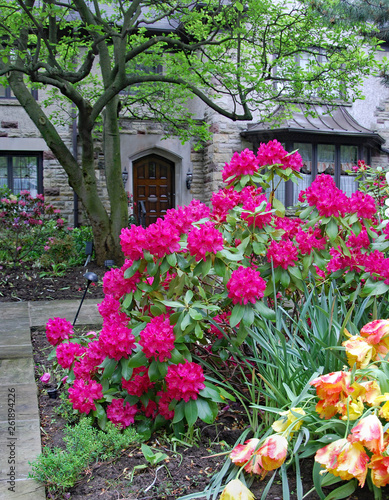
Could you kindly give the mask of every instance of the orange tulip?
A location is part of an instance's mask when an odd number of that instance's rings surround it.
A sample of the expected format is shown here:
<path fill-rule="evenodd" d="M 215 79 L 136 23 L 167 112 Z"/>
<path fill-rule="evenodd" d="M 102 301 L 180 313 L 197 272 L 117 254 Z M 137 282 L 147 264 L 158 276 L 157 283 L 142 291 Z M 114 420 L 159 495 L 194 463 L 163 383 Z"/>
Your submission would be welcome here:
<path fill-rule="evenodd" d="M 258 457 L 259 455 L 261 465 L 265 471 L 273 470 L 281 466 L 284 462 L 286 458 L 287 454 L 288 443 L 285 437 L 275 434 L 266 438 L 263 444 L 258 450 Z"/>
<path fill-rule="evenodd" d="M 360 331 L 360 335 L 366 339 L 369 344 L 374 345 L 380 343 L 383 338 L 389 334 L 389 320 L 375 320 L 370 322 L 363 327 Z"/>
<path fill-rule="evenodd" d="M 334 404 L 339 401 L 340 395 L 347 396 L 350 391 L 350 374 L 342 371 L 334 372 L 319 377 L 311 381 L 310 384 L 316 388 L 317 395 L 320 399 L 327 400 L 329 404 Z"/>
<path fill-rule="evenodd" d="M 366 341 L 367 340 L 360 336 L 353 336 L 346 341 L 342 343 L 346 350 L 346 354 L 349 365 L 353 367 L 355 363 L 357 368 L 364 368 L 369 365 L 370 361 L 375 358 L 376 352 L 373 346 Z"/>
<path fill-rule="evenodd" d="M 371 470 L 371 476 L 373 484 L 379 488 L 385 486 L 389 484 L 389 457 L 384 457 L 380 455 L 373 455 L 370 462 L 369 467 Z"/>
<path fill-rule="evenodd" d="M 351 435 L 349 437 L 349 442 L 359 442 L 369 450 L 376 454 L 380 454 L 384 448 L 384 442 L 383 429 L 382 425 L 380 421 L 376 415 L 370 415 L 362 419 L 351 431 Z"/>
<path fill-rule="evenodd" d="M 326 468 L 326 470 L 336 476 L 340 477 L 344 480 L 348 480 L 353 478 L 357 478 L 361 487 L 364 485 L 367 473 L 367 466 L 369 459 L 363 447 L 360 443 L 352 443 L 345 439 L 339 439 L 320 449 L 316 453 L 315 460 Z"/>
<path fill-rule="evenodd" d="M 258 447 L 260 440 L 256 438 L 253 438 L 246 441 L 244 445 L 243 444 L 239 444 L 231 451 L 229 456 L 232 462 L 238 466 L 242 466 L 248 462 L 252 457 Z"/>

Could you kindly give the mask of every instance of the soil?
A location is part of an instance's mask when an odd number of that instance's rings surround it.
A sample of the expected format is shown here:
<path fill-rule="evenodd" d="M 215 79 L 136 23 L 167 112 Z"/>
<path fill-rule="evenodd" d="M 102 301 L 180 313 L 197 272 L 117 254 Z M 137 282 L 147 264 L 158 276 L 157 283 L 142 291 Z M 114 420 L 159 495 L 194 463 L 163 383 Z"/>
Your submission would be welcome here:
<path fill-rule="evenodd" d="M 175 446 L 162 434 L 153 436 L 147 444 L 167 454 L 169 458 L 156 466 L 152 466 L 145 460 L 139 446 L 132 445 L 115 460 L 94 463 L 84 471 L 83 477 L 76 486 L 59 496 L 54 496 L 47 492 L 47 499 L 68 499 L 75 500 L 88 499 L 111 500 L 178 500 L 181 496 L 203 491 L 209 483 L 214 473 L 222 467 L 225 461 L 225 456 L 208 456 L 228 451 L 235 443 L 247 425 L 244 413 L 237 403 L 228 407 L 222 408 L 216 421 L 211 426 L 198 421 L 196 432 L 198 438 L 193 446 Z M 68 269 L 63 276 L 40 275 L 40 273 L 32 270 L 17 268 L 0 268 L 0 301 L 78 299 L 82 297 L 86 282 L 83 276 L 87 271 L 95 272 L 100 279 L 99 283 L 89 288 L 87 297 L 103 297 L 101 280 L 106 270 L 92 263 L 87 266 Z M 44 366 L 49 371 L 51 363 L 47 358 L 52 349 L 42 331 L 31 331 L 37 382 L 43 446 L 62 446 L 63 429 L 67 422 L 57 411 L 62 399 L 50 399 L 46 390 L 50 387 L 39 381 Z M 300 462 L 304 493 L 312 488 L 311 472 L 313 461 L 307 460 Z M 271 488 L 266 496 L 267 500 L 283 500 L 281 479 L 277 474 Z M 267 482 L 267 478 L 263 481 L 255 480 L 250 488 L 256 499 L 260 499 Z M 347 498 L 351 500 L 370 500 L 373 496 L 366 487 Z M 297 498 L 293 470 L 289 482 L 292 500 Z M 314 492 L 305 497 L 308 500 L 318 500 L 318 495 Z M 383 491 L 383 498 L 389 498 L 389 492 Z"/>
<path fill-rule="evenodd" d="M 107 269 L 99 266 L 92 262 L 86 266 L 70 267 L 59 274 L 55 274 L 46 270 L 23 266 L 14 267 L 10 266 L 0 266 L 0 302 L 13 302 L 24 301 L 76 299 L 81 299 L 84 293 L 88 280 L 83 276 L 88 272 L 92 272 L 96 274 L 99 280 L 97 283 L 91 282 L 87 292 L 86 298 L 102 298 L 104 295 L 102 289 L 102 279 Z"/>

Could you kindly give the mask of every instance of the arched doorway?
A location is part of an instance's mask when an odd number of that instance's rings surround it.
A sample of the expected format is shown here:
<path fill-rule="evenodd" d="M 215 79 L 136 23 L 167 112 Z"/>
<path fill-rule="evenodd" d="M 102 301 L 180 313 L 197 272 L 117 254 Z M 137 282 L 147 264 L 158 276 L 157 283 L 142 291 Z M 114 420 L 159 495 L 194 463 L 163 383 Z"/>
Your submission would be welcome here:
<path fill-rule="evenodd" d="M 133 162 L 133 173 L 134 203 L 135 201 L 134 211 L 142 225 L 147 226 L 166 214 L 167 209 L 174 207 L 175 192 L 174 189 L 174 163 L 158 155 L 152 154 L 137 160 Z"/>

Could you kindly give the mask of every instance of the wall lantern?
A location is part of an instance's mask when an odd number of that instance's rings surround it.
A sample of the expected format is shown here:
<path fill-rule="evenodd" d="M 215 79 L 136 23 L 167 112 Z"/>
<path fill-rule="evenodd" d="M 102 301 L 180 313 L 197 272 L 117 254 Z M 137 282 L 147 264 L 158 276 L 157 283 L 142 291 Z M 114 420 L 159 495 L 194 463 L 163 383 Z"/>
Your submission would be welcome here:
<path fill-rule="evenodd" d="M 192 188 L 191 187 L 193 179 L 193 174 L 189 171 L 186 176 L 186 186 L 188 190 Z"/>
<path fill-rule="evenodd" d="M 124 186 L 126 185 L 128 178 L 128 173 L 126 169 L 126 166 L 122 172 L 122 178 Z"/>

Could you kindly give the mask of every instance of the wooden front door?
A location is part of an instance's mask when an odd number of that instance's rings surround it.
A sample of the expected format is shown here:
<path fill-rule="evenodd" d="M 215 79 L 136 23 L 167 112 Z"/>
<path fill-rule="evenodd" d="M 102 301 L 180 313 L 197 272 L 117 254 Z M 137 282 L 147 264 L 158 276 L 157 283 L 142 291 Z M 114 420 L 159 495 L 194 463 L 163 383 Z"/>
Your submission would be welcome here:
<path fill-rule="evenodd" d="M 134 162 L 133 169 L 134 203 L 135 201 L 134 211 L 142 225 L 147 226 L 152 223 L 156 222 L 157 218 L 163 217 L 168 209 L 174 207 L 174 163 L 157 155 L 148 155 Z"/>

